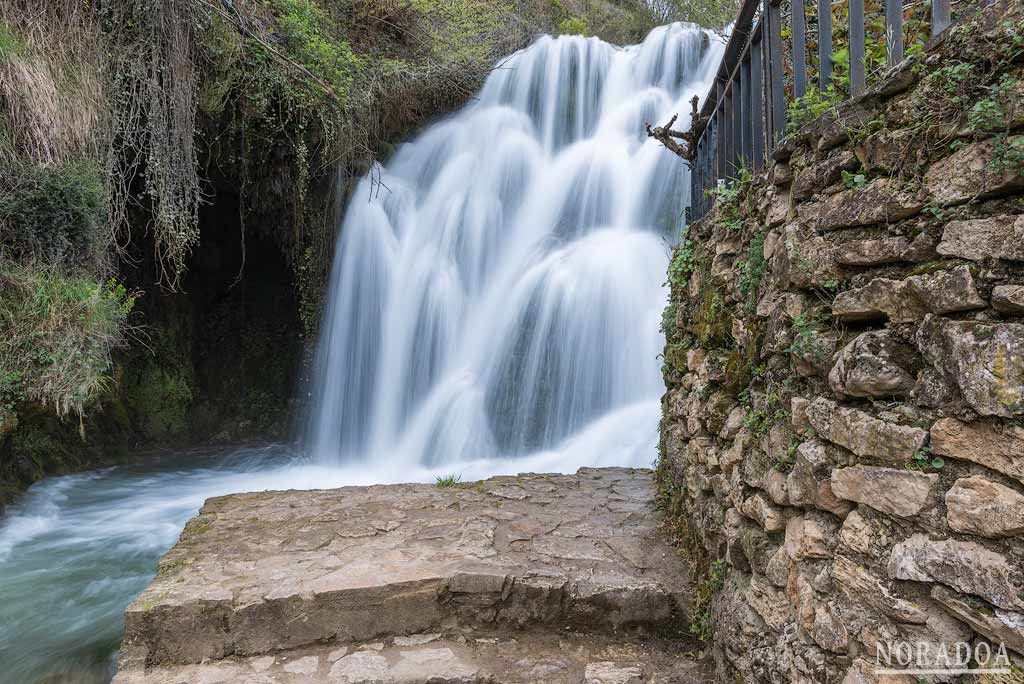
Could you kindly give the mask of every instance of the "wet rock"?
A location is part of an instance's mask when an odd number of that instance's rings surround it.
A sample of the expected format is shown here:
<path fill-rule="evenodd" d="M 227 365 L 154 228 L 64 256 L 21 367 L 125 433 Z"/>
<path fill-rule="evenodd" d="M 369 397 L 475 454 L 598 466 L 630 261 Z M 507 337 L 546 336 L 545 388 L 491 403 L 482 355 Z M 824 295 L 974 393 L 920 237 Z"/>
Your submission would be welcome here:
<path fill-rule="evenodd" d="M 938 475 L 897 469 L 865 466 L 855 466 L 834 470 L 832 474 L 832 490 L 840 498 L 864 504 L 881 512 L 902 517 L 911 517 L 934 504 L 935 489 L 938 481 Z"/>
<path fill-rule="evenodd" d="M 1024 285 L 998 285 L 993 290 L 991 300 L 993 308 L 1002 313 L 1012 315 L 1020 315 L 1024 314 Z"/>
<path fill-rule="evenodd" d="M 985 422 L 966 423 L 954 418 L 945 418 L 936 422 L 931 429 L 931 446 L 934 454 L 973 462 L 987 467 L 1014 478 L 1024 483 L 1024 460 L 1021 456 L 1024 452 L 1024 428 L 1016 425 L 999 426 Z"/>
<path fill-rule="evenodd" d="M 979 219 L 951 221 L 944 228 L 942 238 L 936 249 L 940 255 L 959 257 L 976 261 L 982 261 L 989 258 L 1012 260 L 1024 260 L 1024 215 L 1003 215 Z"/>
<path fill-rule="evenodd" d="M 871 456 L 886 460 L 902 462 L 912 457 L 924 444 L 928 434 L 920 428 L 895 424 L 875 418 L 860 410 L 838 406 L 835 402 L 820 396 L 809 405 L 806 412 L 809 421 L 820 436 L 851 451 L 860 456 Z"/>
<path fill-rule="evenodd" d="M 950 528 L 960 532 L 994 538 L 1015 536 L 1024 533 L 1024 495 L 1011 488 L 980 476 L 972 476 L 958 479 L 946 494 L 947 520 Z"/>
<path fill-rule="evenodd" d="M 888 575 L 893 579 L 910 580 L 922 582 L 941 582 L 962 592 L 980 596 L 999 608 L 1017 611 L 1024 610 L 1024 601 L 1021 597 L 1022 585 L 1020 567 L 1014 568 L 1006 557 L 977 543 L 950 539 L 932 540 L 925 534 L 918 533 L 893 547 L 887 566 Z"/>
<path fill-rule="evenodd" d="M 997 144 L 1022 144 L 1022 136 L 1014 136 L 1005 141 L 985 140 L 971 144 L 929 167 L 924 177 L 924 187 L 934 200 L 943 205 L 958 204 L 979 197 L 993 196 L 1024 186 L 1024 169 L 1018 165 L 1012 165 L 1008 168 L 1000 168 L 992 163 L 997 151 Z"/>
<path fill-rule="evenodd" d="M 984 602 L 970 596 L 953 591 L 941 585 L 937 585 L 932 588 L 931 597 L 941 604 L 954 615 L 994 643 L 1003 643 L 1010 649 L 1024 655 L 1024 613 L 998 610 Z"/>
<path fill-rule="evenodd" d="M 816 202 L 804 203 L 798 207 L 798 215 L 807 225 L 818 231 L 830 231 L 848 227 L 869 225 L 877 223 L 892 223 L 918 214 L 925 205 L 920 193 L 902 188 L 896 179 L 884 177 L 873 180 L 866 187 L 847 190 Z"/>
<path fill-rule="evenodd" d="M 900 341 L 889 331 L 874 331 L 861 334 L 843 348 L 839 353 L 828 378 L 830 387 L 838 394 L 859 397 L 904 396 L 915 386 L 915 380 L 905 368 L 909 367 L 914 352 Z"/>
<path fill-rule="evenodd" d="M 1012 323 L 988 324 L 971 321 L 952 321 L 934 316 L 927 316 L 918 330 L 916 340 L 919 350 L 932 365 L 957 385 L 968 404 L 981 415 L 1011 417 L 1024 414 L 1024 325 Z"/>
<path fill-rule="evenodd" d="M 928 617 L 927 611 L 917 603 L 899 596 L 892 590 L 891 583 L 874 575 L 865 567 L 841 555 L 836 555 L 833 567 L 833 579 L 838 585 L 854 602 L 863 604 L 899 622 L 918 624 L 926 624 Z"/>

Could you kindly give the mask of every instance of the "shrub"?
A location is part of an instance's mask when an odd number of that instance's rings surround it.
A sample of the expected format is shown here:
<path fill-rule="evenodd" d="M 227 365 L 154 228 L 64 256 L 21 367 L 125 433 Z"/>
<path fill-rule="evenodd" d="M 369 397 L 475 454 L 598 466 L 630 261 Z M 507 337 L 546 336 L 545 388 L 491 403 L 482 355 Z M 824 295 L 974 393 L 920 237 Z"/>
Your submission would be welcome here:
<path fill-rule="evenodd" d="M 10 258 L 42 260 L 51 264 L 82 261 L 98 255 L 105 243 L 106 219 L 106 194 L 102 175 L 96 166 L 83 162 L 76 162 L 57 168 L 38 167 L 30 163 L 22 163 L 0 174 L 0 253 Z"/>

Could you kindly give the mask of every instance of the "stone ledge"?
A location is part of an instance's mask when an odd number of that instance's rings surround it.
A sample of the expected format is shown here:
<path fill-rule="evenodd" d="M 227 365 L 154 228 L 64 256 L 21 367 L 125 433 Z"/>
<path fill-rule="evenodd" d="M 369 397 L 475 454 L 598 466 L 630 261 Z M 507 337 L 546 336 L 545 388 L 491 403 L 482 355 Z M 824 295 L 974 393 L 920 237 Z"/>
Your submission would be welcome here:
<path fill-rule="evenodd" d="M 158 577 L 127 609 L 122 663 L 127 666 L 195 663 L 235 656 L 253 656 L 320 643 L 342 644 L 434 630 L 453 625 L 472 629 L 502 624 L 613 633 L 659 631 L 687 618 L 686 567 L 678 552 L 661 537 L 652 504 L 653 484 L 650 470 L 581 469 L 576 475 L 520 475 L 442 488 L 431 485 L 351 487 L 334 490 L 249 493 L 211 499 L 185 528 L 177 545 L 160 561 Z"/>
<path fill-rule="evenodd" d="M 113 684 L 160 684 L 194 682 L 213 684 L 532 684 L 626 684 L 682 682 L 689 684 L 711 684 L 713 677 L 707 663 L 698 662 L 684 655 L 695 646 L 686 642 L 654 639 L 641 643 L 572 633 L 555 634 L 517 633 L 513 637 L 499 632 L 473 635 L 426 633 L 346 646 L 319 645 L 268 655 L 244 658 L 233 657 L 214 662 L 122 670 Z"/>

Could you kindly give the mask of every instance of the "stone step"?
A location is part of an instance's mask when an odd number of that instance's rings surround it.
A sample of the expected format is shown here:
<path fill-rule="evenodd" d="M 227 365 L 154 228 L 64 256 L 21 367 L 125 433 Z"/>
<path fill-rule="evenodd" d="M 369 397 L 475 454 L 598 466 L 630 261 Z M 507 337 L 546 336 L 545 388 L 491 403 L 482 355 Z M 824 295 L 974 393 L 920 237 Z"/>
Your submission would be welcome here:
<path fill-rule="evenodd" d="M 513 638 L 501 633 L 478 633 L 468 638 L 459 635 L 421 634 L 393 638 L 380 642 L 344 646 L 315 646 L 267 655 L 244 658 L 232 657 L 209 663 L 122 669 L 112 684 L 559 684 L 711 684 L 714 680 L 710 663 L 694 659 L 689 643 L 654 638 L 641 642 L 617 640 L 613 637 L 575 634 L 517 633 Z"/>
<path fill-rule="evenodd" d="M 618 634 L 676 632 L 687 622 L 687 571 L 679 554 L 661 534 L 653 503 L 652 473 L 646 469 L 582 469 L 575 475 L 520 475 L 452 486 L 401 485 L 242 494 L 210 499 L 188 524 L 175 547 L 160 561 L 157 578 L 127 609 L 122 661 L 127 666 L 198 663 L 232 656 L 249 657 L 316 644 L 346 644 L 453 628 L 482 629 L 502 625 L 511 628 L 579 629 L 591 633 Z"/>

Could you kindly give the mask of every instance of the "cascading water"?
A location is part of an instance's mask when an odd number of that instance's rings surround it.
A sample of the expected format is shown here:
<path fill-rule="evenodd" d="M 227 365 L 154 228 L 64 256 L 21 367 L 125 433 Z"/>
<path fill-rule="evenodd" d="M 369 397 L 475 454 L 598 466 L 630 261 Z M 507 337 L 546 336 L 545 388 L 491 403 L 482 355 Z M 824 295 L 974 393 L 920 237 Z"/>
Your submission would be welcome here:
<path fill-rule="evenodd" d="M 658 327 L 669 242 L 677 236 L 688 191 L 686 166 L 644 136 L 643 126 L 689 110 L 688 98 L 705 92 L 722 48 L 697 28 L 675 25 L 656 29 L 642 45 L 620 50 L 593 38 L 545 38 L 499 65 L 475 102 L 402 147 L 375 183 L 364 179 L 354 194 L 342 230 L 318 363 L 318 379 L 305 442 L 314 460 L 281 446 L 168 457 L 155 462 L 48 479 L 34 486 L 0 523 L 0 680 L 7 684 L 107 682 L 110 678 L 126 605 L 151 579 L 157 560 L 205 498 L 233 492 L 429 480 L 454 471 L 469 479 L 523 471 L 573 471 L 581 465 L 650 465 L 658 417 Z"/>
<path fill-rule="evenodd" d="M 400 148 L 387 166 L 359 183 L 343 222 L 319 350 L 307 447 L 321 463 L 343 463 L 371 459 L 396 464 L 451 465 L 489 456 L 512 457 L 553 450 L 568 457 L 564 465 L 651 463 L 661 384 L 656 357 L 662 346 L 658 322 L 666 297 L 663 287 L 669 241 L 678 235 L 689 192 L 687 167 L 645 135 L 644 122 L 658 123 L 688 109 L 691 96 L 704 94 L 721 52 L 702 29 L 676 24 L 655 29 L 641 45 L 620 50 L 593 37 L 545 37 L 501 64 L 487 80 L 477 100 Z M 579 461 L 563 452 L 580 445 Z"/>

